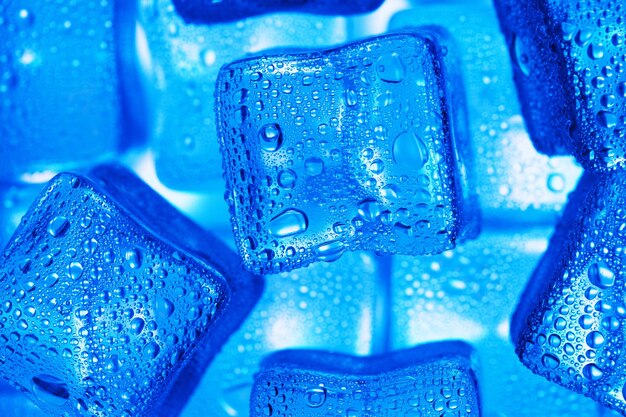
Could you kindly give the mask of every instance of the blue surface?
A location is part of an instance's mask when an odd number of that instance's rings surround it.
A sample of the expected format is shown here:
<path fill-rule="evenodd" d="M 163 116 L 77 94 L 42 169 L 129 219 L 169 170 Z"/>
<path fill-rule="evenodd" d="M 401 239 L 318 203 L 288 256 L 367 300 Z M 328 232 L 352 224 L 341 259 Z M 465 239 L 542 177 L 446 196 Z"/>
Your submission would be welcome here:
<path fill-rule="evenodd" d="M 124 112 L 119 93 L 120 84 L 117 64 L 118 38 L 125 35 L 116 31 L 120 26 L 116 25 L 128 8 L 126 2 L 85 0 L 61 6 L 44 0 L 20 0 L 0 3 L 0 137 L 2 141 L 0 148 L 0 181 L 18 181 L 41 171 L 56 171 L 96 162 L 115 155 L 123 146 L 122 136 Z"/>
<path fill-rule="evenodd" d="M 377 357 L 362 358 L 317 351 L 281 351 L 267 358 L 262 365 L 262 369 L 256 376 L 250 406 L 250 416 L 323 416 L 334 415 L 357 416 L 409 416 L 438 417 L 444 415 L 467 416 L 481 416 L 477 380 L 471 358 L 471 346 L 461 342 L 442 342 L 419 346 L 409 350 L 400 351 Z"/>
<path fill-rule="evenodd" d="M 624 300 L 623 267 L 625 261 L 623 250 L 626 227 L 626 214 L 622 200 L 626 190 L 626 178 L 622 172 L 611 176 L 587 177 L 581 183 L 581 189 L 572 195 L 562 222 L 559 226 L 541 263 L 535 272 L 514 319 L 516 350 L 521 359 L 532 371 L 568 388 L 586 395 L 622 412 L 626 411 L 626 402 L 623 388 L 626 381 L 626 365 L 622 352 L 624 329 Z"/>
<path fill-rule="evenodd" d="M 532 228 L 521 227 L 508 229 L 485 229 L 478 238 L 455 249 L 433 257 L 395 257 L 392 264 L 391 298 L 392 302 L 391 349 L 402 349 L 421 343 L 451 339 L 461 339 L 475 346 L 478 361 L 484 417 L 534 417 L 538 415 L 569 417 L 598 415 L 598 407 L 594 402 L 533 374 L 520 363 L 509 337 L 509 321 L 529 277 L 545 250 L 551 231 L 549 227 Z"/>
<path fill-rule="evenodd" d="M 0 358 L 0 374 L 21 390 L 49 414 L 83 415 L 84 410 L 95 416 L 116 415 L 154 416 L 176 415 L 184 405 L 209 362 L 224 341 L 237 327 L 259 297 L 262 286 L 258 278 L 241 270 L 237 256 L 216 239 L 179 214 L 160 197 L 124 168 L 104 165 L 91 171 L 88 177 L 62 173 L 53 179 L 35 202 L 3 253 L 0 280 L 3 284 L 0 336 L 4 346 Z"/>
<path fill-rule="evenodd" d="M 372 255 L 360 252 L 347 254 L 335 263 L 320 263 L 294 271 L 266 276 L 266 290 L 262 298 L 241 327 L 231 338 L 210 366 L 184 411 L 182 417 L 206 417 L 206 404 L 215 404 L 211 415 L 216 417 L 247 416 L 254 373 L 259 372 L 259 365 L 264 356 L 278 350 L 292 348 L 327 349 L 348 354 L 367 355 L 383 352 L 384 348 L 385 328 L 384 312 L 386 308 L 383 297 L 388 279 L 386 268 Z"/>
<path fill-rule="evenodd" d="M 231 0 L 224 1 L 203 0 L 172 0 L 179 14 L 184 17 L 187 22 L 200 23 L 214 23 L 225 22 L 242 19 L 256 15 L 277 12 L 293 12 L 332 15 L 345 15 L 369 12 L 380 6 L 384 0 L 355 0 L 340 2 L 332 0 Z"/>
<path fill-rule="evenodd" d="M 224 191 L 221 160 L 215 124 L 214 99 L 215 81 L 221 66 L 252 53 L 271 48 L 288 47 L 308 48 L 332 45 L 346 41 L 346 19 L 342 17 L 327 17 L 298 14 L 272 14 L 231 23 L 207 25 L 187 25 L 177 13 L 171 0 L 142 1 L 137 16 L 137 54 L 148 106 L 144 117 L 148 118 L 150 143 L 155 155 L 157 173 L 161 181 L 170 188 L 214 194 L 215 198 L 222 199 Z"/>
<path fill-rule="evenodd" d="M 525 129 L 513 81 L 513 71 L 504 37 L 500 32 L 495 10 L 491 2 L 459 0 L 449 0 L 416 5 L 412 8 L 395 14 L 388 25 L 392 29 L 429 24 L 440 25 L 450 32 L 457 45 L 466 87 L 472 151 L 476 159 L 475 180 L 485 221 L 496 224 L 504 222 L 526 223 L 530 224 L 554 222 L 565 202 L 568 192 L 574 188 L 581 170 L 571 157 L 549 157 L 538 153 L 533 146 Z"/>
<path fill-rule="evenodd" d="M 458 75 L 453 46 L 442 31 L 431 28 L 376 37 L 324 52 L 272 55 L 239 61 L 222 68 L 217 82 L 216 109 L 231 218 L 237 245 L 247 268 L 256 271 L 290 270 L 318 261 L 334 261 L 346 250 L 375 250 L 381 253 L 431 254 L 455 247 L 456 241 L 477 235 L 479 218 L 475 192 L 470 182 L 473 167 L 469 157 L 462 84 Z"/>
<path fill-rule="evenodd" d="M 496 0 L 501 26 L 508 42 L 521 104 L 531 137 L 538 149 L 549 154 L 573 154 L 585 168 L 603 172 L 623 167 L 626 154 L 624 143 L 626 100 L 626 69 L 624 59 L 626 52 L 626 22 L 624 18 L 625 6 L 622 1 L 602 0 L 597 1 L 543 0 Z"/>

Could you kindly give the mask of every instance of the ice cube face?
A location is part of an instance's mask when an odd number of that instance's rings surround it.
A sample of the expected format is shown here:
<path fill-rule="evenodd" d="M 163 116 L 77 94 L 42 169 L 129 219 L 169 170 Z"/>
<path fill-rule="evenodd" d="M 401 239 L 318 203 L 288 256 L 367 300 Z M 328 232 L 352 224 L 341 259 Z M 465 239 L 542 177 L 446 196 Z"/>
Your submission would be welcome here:
<path fill-rule="evenodd" d="M 218 79 L 216 97 L 217 123 L 231 215 L 237 245 L 247 268 L 254 271 L 275 272 L 304 266 L 316 261 L 334 261 L 346 250 L 374 250 L 381 253 L 434 254 L 453 247 L 458 240 L 474 236 L 478 229 L 478 210 L 473 189 L 468 183 L 471 177 L 462 85 L 454 63 L 453 45 L 442 43 L 446 34 L 436 29 L 380 36 L 324 52 L 271 55 L 239 61 L 222 68 Z"/>
<path fill-rule="evenodd" d="M 482 212 L 486 220 L 496 223 L 502 222 L 531 223 L 553 221 L 564 205 L 568 192 L 574 188 L 581 171 L 572 156 L 549 157 L 539 154 L 535 149 L 525 129 L 512 76 L 513 71 L 504 37 L 500 31 L 496 12 L 491 1 L 473 1 L 457 0 L 417 5 L 413 8 L 396 13 L 389 23 L 390 30 L 429 24 L 434 24 L 444 27 L 452 36 L 456 42 L 465 81 L 472 150 L 476 160 L 481 162 L 475 167 L 475 181 L 478 188 Z"/>
<path fill-rule="evenodd" d="M 624 144 L 626 100 L 626 45 L 624 13 L 626 9 L 623 2 L 610 0 L 591 1 L 547 0 L 496 0 L 496 4 L 501 22 L 501 27 L 506 37 L 515 69 L 514 74 L 523 111 L 531 137 L 538 150 L 550 154 L 573 154 L 585 168 L 597 171 L 605 171 L 624 166 L 626 148 Z"/>
<path fill-rule="evenodd" d="M 93 169 L 89 177 L 63 173 L 52 180 L 29 211 L 2 255 L 0 270 L 2 293 L 0 324 L 0 375 L 26 394 L 47 413 L 58 415 L 130 416 L 177 415 L 212 357 L 230 333 L 234 331 L 259 296 L 260 286 L 257 278 L 240 270 L 235 255 L 222 244 L 198 229 L 128 171 L 117 166 Z M 201 239 L 210 242 L 211 253 L 204 255 Z M 177 236 L 184 236 L 185 246 L 177 246 Z"/>
<path fill-rule="evenodd" d="M 262 297 L 241 327 L 229 340 L 219 354 L 214 359 L 184 411 L 182 416 L 199 417 L 206 415 L 206 404 L 218 404 L 211 411 L 211 417 L 247 416 L 254 377 L 262 360 L 266 355 L 281 349 L 326 349 L 347 354 L 368 355 L 382 351 L 386 329 L 379 310 L 381 289 L 386 285 L 388 278 L 385 267 L 380 265 L 376 256 L 365 252 L 350 252 L 334 263 L 317 263 L 307 268 L 265 276 L 266 288 Z"/>
<path fill-rule="evenodd" d="M 212 23 L 227 22 L 247 18 L 256 15 L 279 12 L 292 12 L 333 15 L 347 15 L 372 11 L 382 4 L 384 0 L 354 0 L 347 2 L 338 2 L 331 0 L 237 0 L 223 1 L 205 0 L 172 0 L 178 12 L 187 22 L 202 23 Z"/>
<path fill-rule="evenodd" d="M 551 240 L 549 248 L 533 274 L 512 321 L 512 336 L 522 362 L 534 372 L 570 389 L 590 397 L 604 405 L 625 412 L 626 406 L 624 386 L 626 382 L 626 364 L 622 350 L 624 335 L 624 319 L 625 313 L 623 275 L 626 214 L 624 199 L 626 188 L 626 177 L 621 173 L 600 178 L 586 174 L 570 200 L 562 221 Z"/>
<path fill-rule="evenodd" d="M 113 155 L 120 149 L 121 118 L 116 53 L 117 48 L 114 22 L 123 8 L 122 2 L 87 0 L 61 6 L 42 0 L 22 0 L 0 3 L 0 135 L 2 142 L 0 149 L 0 180 L 11 181 L 22 179 L 26 175 L 42 171 L 57 171 L 97 161 Z"/>
<path fill-rule="evenodd" d="M 355 416 L 360 415 L 390 417 L 415 415 L 430 417 L 446 415 L 465 416 L 480 416 L 477 379 L 470 360 L 471 348 L 462 342 L 443 342 L 424 345 L 378 357 L 353 357 L 317 351 L 283 351 L 268 357 L 263 364 L 263 368 L 256 377 L 250 405 L 250 416 L 321 416 L 336 415 Z"/>

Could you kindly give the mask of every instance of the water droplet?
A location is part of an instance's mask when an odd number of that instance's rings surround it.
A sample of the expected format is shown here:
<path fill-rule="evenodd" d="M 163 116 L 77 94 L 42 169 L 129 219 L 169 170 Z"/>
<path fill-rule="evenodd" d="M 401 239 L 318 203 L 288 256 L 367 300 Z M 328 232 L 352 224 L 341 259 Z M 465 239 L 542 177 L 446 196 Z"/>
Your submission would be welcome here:
<path fill-rule="evenodd" d="M 55 273 L 53 273 L 46 276 L 46 278 L 44 280 L 44 285 L 45 285 L 50 288 L 51 287 L 52 287 L 57 283 L 59 279 L 59 275 Z"/>
<path fill-rule="evenodd" d="M 579 319 L 579 323 L 582 328 L 586 330 L 590 329 L 594 323 L 594 319 L 589 315 L 585 314 L 586 315 L 582 315 Z"/>
<path fill-rule="evenodd" d="M 175 309 L 174 304 L 169 300 L 165 298 L 159 298 L 156 302 L 155 308 L 157 317 L 162 319 L 170 317 L 173 313 Z"/>
<path fill-rule="evenodd" d="M 331 262 L 335 261 L 341 257 L 345 250 L 345 245 L 342 241 L 338 240 L 334 240 L 323 243 L 319 245 L 315 248 L 315 253 L 317 257 L 320 261 Z"/>
<path fill-rule="evenodd" d="M 422 140 L 412 132 L 405 131 L 397 136 L 394 141 L 392 150 L 394 162 L 405 169 L 413 171 L 421 170 L 428 161 L 429 157 L 428 149 Z"/>
<path fill-rule="evenodd" d="M 617 126 L 618 120 L 617 116 L 613 113 L 608 111 L 599 111 L 596 116 L 596 119 L 599 124 L 603 127 L 608 128 L 613 128 Z"/>
<path fill-rule="evenodd" d="M 44 374 L 40 374 L 32 378 L 33 385 L 32 386 L 33 393 L 42 401 L 48 404 L 56 406 L 60 406 L 66 403 L 70 396 L 68 386 L 61 380 L 52 376 Z"/>
<path fill-rule="evenodd" d="M 599 380 L 602 376 L 603 375 L 603 371 L 595 364 L 591 363 L 584 366 L 582 371 L 584 376 L 588 379 L 594 381 L 595 381 Z"/>
<path fill-rule="evenodd" d="M 274 236 L 280 238 L 297 235 L 306 231 L 308 227 L 308 219 L 305 213 L 299 210 L 293 209 L 288 209 L 272 219 L 269 225 L 269 232 Z"/>
<path fill-rule="evenodd" d="M 150 342 L 144 346 L 143 352 L 148 358 L 153 359 L 157 357 L 160 352 L 160 348 L 158 344 L 155 342 Z"/>
<path fill-rule="evenodd" d="M 588 47 L 587 52 L 589 57 L 595 60 L 601 59 L 604 57 L 605 51 L 603 44 L 599 43 L 591 43 Z"/>
<path fill-rule="evenodd" d="M 384 170 L 384 162 L 380 159 L 376 159 L 370 164 L 369 169 L 375 174 L 379 174 L 383 172 Z"/>
<path fill-rule="evenodd" d="M 259 137 L 261 146 L 264 151 L 270 152 L 274 152 L 280 148 L 282 144 L 283 138 L 282 131 L 279 125 L 275 123 L 271 123 L 273 124 L 268 124 L 260 128 L 259 133 Z"/>
<path fill-rule="evenodd" d="M 523 74 L 527 76 L 530 75 L 529 58 L 526 50 L 525 43 L 521 38 L 514 34 L 513 37 L 513 45 L 515 61 L 516 64 Z"/>
<path fill-rule="evenodd" d="M 96 239 L 92 238 L 84 241 L 82 245 L 83 250 L 87 253 L 93 255 L 96 251 L 98 247 L 98 242 Z"/>
<path fill-rule="evenodd" d="M 604 335 L 601 333 L 597 331 L 592 331 L 587 335 L 586 340 L 587 343 L 589 347 L 594 349 L 600 347 L 604 344 L 605 340 Z"/>
<path fill-rule="evenodd" d="M 142 257 L 141 253 L 138 249 L 134 248 L 126 251 L 124 256 L 126 261 L 128 262 L 128 264 L 132 269 L 136 269 L 141 267 L 142 261 Z"/>
<path fill-rule="evenodd" d="M 131 321 L 130 326 L 132 331 L 135 335 L 139 335 L 143 330 L 145 325 L 145 323 L 143 319 L 139 317 L 136 317 Z"/>
<path fill-rule="evenodd" d="M 54 237 L 61 237 L 66 233 L 69 228 L 70 224 L 66 217 L 62 216 L 55 216 L 50 222 L 47 229 L 49 234 Z"/>
<path fill-rule="evenodd" d="M 551 354 L 544 354 L 542 358 L 542 363 L 546 368 L 551 369 L 556 369 L 560 364 L 560 362 L 558 358 Z"/>
<path fill-rule="evenodd" d="M 305 162 L 305 169 L 306 173 L 310 176 L 315 176 L 319 175 L 323 172 L 324 168 L 324 164 L 323 160 L 317 157 L 309 157 Z"/>
<path fill-rule="evenodd" d="M 377 70 L 379 78 L 385 82 L 394 83 L 399 83 L 404 79 L 406 71 L 405 66 L 400 56 L 395 52 L 388 54 L 386 54 L 378 58 L 377 63 Z"/>
<path fill-rule="evenodd" d="M 305 398 L 307 406 L 311 408 L 316 408 L 320 407 L 325 403 L 327 394 L 326 393 L 326 388 L 314 388 L 308 389 L 305 393 Z"/>
<path fill-rule="evenodd" d="M 358 207 L 358 213 L 361 218 L 366 221 L 375 221 L 381 214 L 381 207 L 379 202 L 375 200 L 371 199 L 366 199 L 361 202 Z"/>
<path fill-rule="evenodd" d="M 69 270 L 69 274 L 72 279 L 79 279 L 83 272 L 83 267 L 81 263 L 77 262 L 71 262 L 68 268 Z"/>
<path fill-rule="evenodd" d="M 297 177 L 295 172 L 289 169 L 285 170 L 281 170 L 278 175 L 277 181 L 280 186 L 285 189 L 292 189 L 295 185 Z"/>
<path fill-rule="evenodd" d="M 352 89 L 347 89 L 345 95 L 345 97 L 346 105 L 350 107 L 355 106 L 357 103 L 357 93 Z"/>
<path fill-rule="evenodd" d="M 615 276 L 614 272 L 609 269 L 606 265 L 599 263 L 594 263 L 589 267 L 588 272 L 588 277 L 590 282 L 594 285 L 600 288 L 609 288 L 613 286 L 615 281 Z"/>

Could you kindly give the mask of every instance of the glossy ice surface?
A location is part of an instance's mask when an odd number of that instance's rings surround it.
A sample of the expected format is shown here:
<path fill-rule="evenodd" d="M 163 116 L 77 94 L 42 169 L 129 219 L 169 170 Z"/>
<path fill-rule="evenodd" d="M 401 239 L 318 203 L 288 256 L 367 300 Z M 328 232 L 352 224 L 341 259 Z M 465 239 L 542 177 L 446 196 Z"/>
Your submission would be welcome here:
<path fill-rule="evenodd" d="M 382 352 L 384 348 L 385 324 L 384 317 L 381 313 L 387 278 L 387 268 L 379 263 L 375 256 L 360 251 L 346 254 L 334 263 L 318 263 L 305 268 L 266 277 L 266 289 L 264 295 L 239 330 L 234 334 L 214 360 L 184 411 L 183 417 L 206 417 L 206 403 L 216 404 L 211 415 L 215 417 L 247 416 L 254 374 L 258 371 L 261 360 L 267 355 L 277 350 L 292 348 L 325 349 L 348 354 L 367 355 Z"/>
<path fill-rule="evenodd" d="M 574 188 L 581 171 L 572 157 L 549 157 L 538 153 L 533 146 L 525 129 L 512 75 L 513 71 L 504 37 L 500 31 L 495 9 L 490 1 L 447 0 L 417 5 L 394 15 L 389 24 L 390 30 L 422 25 L 435 24 L 444 27 L 455 40 L 462 68 L 466 91 L 472 150 L 477 162 L 474 171 L 481 207 L 485 221 L 493 223 L 509 222 L 524 223 L 552 222 L 566 201 L 567 193 Z"/>
<path fill-rule="evenodd" d="M 272 14 L 229 23 L 205 25 L 186 24 L 182 17 L 177 13 L 172 0 L 142 1 L 138 8 L 137 43 L 137 53 L 150 108 L 149 135 L 150 144 L 155 153 L 156 167 L 160 180 L 170 188 L 182 190 L 193 190 L 211 194 L 222 200 L 224 191 L 221 160 L 215 124 L 214 97 L 215 83 L 220 67 L 248 54 L 272 48 L 289 47 L 307 48 L 328 46 L 346 41 L 346 18 L 339 16 L 324 17 L 296 14 Z"/>
<path fill-rule="evenodd" d="M 256 376 L 250 407 L 250 416 L 321 416 L 336 415 L 374 417 L 408 416 L 439 417 L 443 415 L 466 416 L 480 416 L 479 395 L 476 376 L 472 366 L 470 345 L 460 342 L 442 342 L 420 346 L 410 349 L 376 357 L 360 358 L 318 351 L 285 351 L 276 353 L 264 360 L 261 371 Z"/>
<path fill-rule="evenodd" d="M 93 169 L 88 177 L 63 173 L 51 181 L 27 214 L 3 253 L 0 280 L 2 291 L 0 318 L 0 374 L 28 396 L 49 414 L 109 416 L 147 416 L 176 414 L 184 404 L 211 358 L 255 303 L 261 291 L 261 284 L 256 277 L 241 270 L 236 256 L 215 238 L 202 231 L 176 211 L 137 178 L 121 167 L 107 166 Z"/>
<path fill-rule="evenodd" d="M 623 267 L 625 260 L 623 250 L 626 232 L 626 212 L 623 199 L 626 194 L 626 177 L 621 173 L 599 178 L 587 174 L 570 200 L 562 221 L 551 241 L 548 250 L 535 271 L 513 320 L 513 335 L 520 358 L 532 371 L 575 391 L 582 393 L 624 413 L 626 409 L 624 386 L 626 382 L 626 366 L 623 353 L 625 307 L 624 302 Z"/>
<path fill-rule="evenodd" d="M 222 68 L 217 83 L 217 122 L 232 222 L 238 248 L 247 268 L 257 271 L 289 270 L 318 261 L 334 261 L 346 250 L 375 250 L 381 253 L 432 254 L 454 247 L 457 241 L 475 235 L 478 230 L 478 208 L 474 191 L 468 183 L 471 176 L 462 84 L 456 71 L 454 50 L 444 33 L 435 28 L 376 37 L 324 52 L 271 55 L 239 61 Z"/>
<path fill-rule="evenodd" d="M 179 14 L 184 17 L 187 22 L 202 23 L 218 23 L 242 19 L 256 15 L 277 12 L 293 12 L 334 15 L 345 15 L 368 12 L 373 10 L 382 4 L 384 0 L 357 0 L 345 1 L 323 0 L 230 0 L 223 1 L 207 0 L 173 0 Z"/>
<path fill-rule="evenodd" d="M 42 171 L 57 171 L 111 157 L 122 148 L 122 102 L 119 95 L 120 82 L 118 75 L 118 39 L 124 36 L 118 21 L 125 8 L 124 2 L 87 0 L 62 4 L 41 0 L 18 0 L 0 2 L 0 141 L 0 181 L 15 180 Z"/>
<path fill-rule="evenodd" d="M 584 167 L 597 171 L 606 171 L 624 167 L 626 149 L 624 145 L 626 100 L 626 4 L 620 0 L 495 0 L 502 28 L 508 42 L 520 99 L 531 137 L 539 150 L 551 154 L 573 153 Z"/>

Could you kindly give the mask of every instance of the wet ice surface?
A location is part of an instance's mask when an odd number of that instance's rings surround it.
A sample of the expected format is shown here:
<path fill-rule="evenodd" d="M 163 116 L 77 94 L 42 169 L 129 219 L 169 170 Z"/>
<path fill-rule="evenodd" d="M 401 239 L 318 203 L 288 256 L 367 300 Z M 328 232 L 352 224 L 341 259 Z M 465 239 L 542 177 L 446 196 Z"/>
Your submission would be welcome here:
<path fill-rule="evenodd" d="M 277 271 L 294 269 L 318 261 L 333 261 L 348 250 L 375 250 L 382 253 L 398 253 L 419 255 L 438 253 L 477 233 L 479 220 L 476 196 L 470 183 L 473 171 L 465 122 L 463 88 L 459 75 L 455 72 L 457 56 L 445 33 L 433 28 L 376 37 L 328 51 L 274 55 L 239 61 L 223 68 L 218 79 L 217 114 L 228 199 L 236 242 L 247 268 L 256 271 Z"/>

